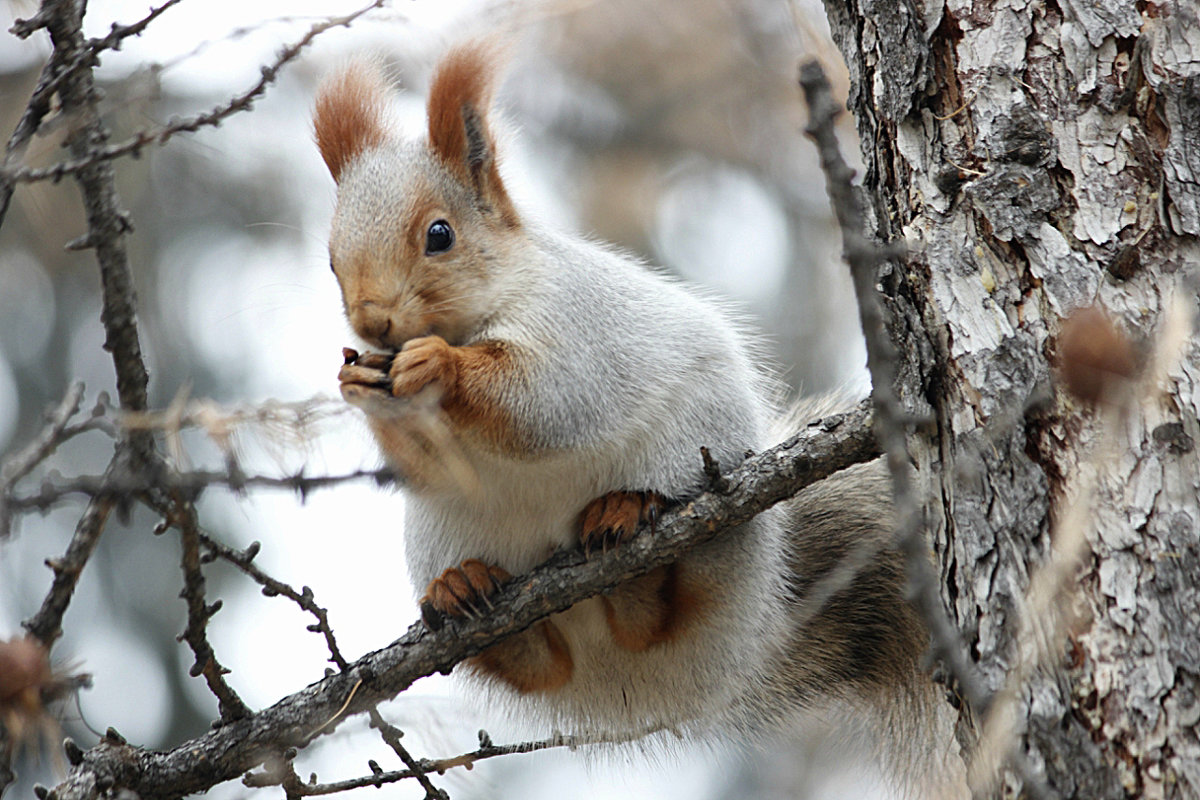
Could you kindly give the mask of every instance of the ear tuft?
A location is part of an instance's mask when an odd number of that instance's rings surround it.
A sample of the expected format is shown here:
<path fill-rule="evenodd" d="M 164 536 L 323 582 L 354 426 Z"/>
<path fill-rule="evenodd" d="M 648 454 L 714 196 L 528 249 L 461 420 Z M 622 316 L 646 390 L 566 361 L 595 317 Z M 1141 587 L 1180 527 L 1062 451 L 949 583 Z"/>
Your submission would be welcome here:
<path fill-rule="evenodd" d="M 428 101 L 429 143 L 436 155 L 455 171 L 463 164 L 471 170 L 486 168 L 486 161 L 494 155 L 494 144 L 488 131 L 487 118 L 497 74 L 496 47 L 484 39 L 462 44 L 449 51 L 438 64 L 431 86 Z"/>
<path fill-rule="evenodd" d="M 321 154 L 335 181 L 339 180 L 346 166 L 365 151 L 383 143 L 387 135 L 384 119 L 387 102 L 388 85 L 377 65 L 370 62 L 356 62 L 324 81 L 318 91 L 314 113 L 314 128 L 316 141 Z"/>
<path fill-rule="evenodd" d="M 495 141 L 490 129 L 488 114 L 496 82 L 500 72 L 501 52 L 495 40 L 479 40 L 457 46 L 441 59 L 434 75 L 428 101 L 429 144 L 433 153 L 463 185 L 473 190 L 482 206 L 496 212 L 505 225 L 517 228 L 519 220 L 500 177 Z"/>

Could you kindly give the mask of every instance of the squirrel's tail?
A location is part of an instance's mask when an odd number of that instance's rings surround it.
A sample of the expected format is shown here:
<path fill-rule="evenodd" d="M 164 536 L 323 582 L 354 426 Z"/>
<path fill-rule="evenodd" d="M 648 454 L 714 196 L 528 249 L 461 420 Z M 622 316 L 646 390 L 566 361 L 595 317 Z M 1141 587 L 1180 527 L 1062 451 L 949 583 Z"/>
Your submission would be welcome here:
<path fill-rule="evenodd" d="M 787 531 L 787 601 L 790 635 L 764 705 L 783 712 L 782 722 L 826 717 L 876 756 L 882 770 L 901 795 L 928 798 L 967 796 L 963 764 L 954 737 L 954 713 L 943 698 L 944 690 L 933 683 L 924 663 L 930 634 L 916 609 L 907 601 L 904 557 L 895 546 L 890 477 L 882 460 L 846 469 L 804 490 L 778 509 Z M 844 410 L 856 401 L 845 395 L 831 395 L 798 404 L 781 423 L 792 431 L 813 418 Z"/>

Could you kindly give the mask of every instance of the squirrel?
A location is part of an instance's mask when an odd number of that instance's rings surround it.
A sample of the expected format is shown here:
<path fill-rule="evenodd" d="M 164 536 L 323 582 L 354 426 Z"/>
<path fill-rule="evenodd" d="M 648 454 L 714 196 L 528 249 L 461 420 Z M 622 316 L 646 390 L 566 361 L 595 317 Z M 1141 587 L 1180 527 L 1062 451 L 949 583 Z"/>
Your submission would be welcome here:
<path fill-rule="evenodd" d="M 372 64 L 354 63 L 321 84 L 313 110 L 316 144 L 338 188 L 328 250 L 351 328 L 378 353 L 347 350 L 339 378 L 342 396 L 362 411 L 385 457 L 409 489 L 404 524 L 408 566 L 425 620 L 436 629 L 446 617 L 483 613 L 496 587 L 564 547 L 615 548 L 664 506 L 697 495 L 706 483 L 699 447 L 727 466 L 769 446 L 780 417 L 771 378 L 758 364 L 754 339 L 719 303 L 627 255 L 573 234 L 550 229 L 521 213 L 504 187 L 490 106 L 498 74 L 492 45 L 476 42 L 454 46 L 437 64 L 428 97 L 426 137 L 405 141 L 388 124 L 388 83 Z M 558 729 L 614 735 L 648 729 L 757 735 L 805 709 L 844 703 L 876 714 L 875 729 L 896 738 L 903 727 L 920 727 L 935 694 L 920 664 L 929 635 L 904 596 L 903 560 L 892 546 L 888 480 L 878 463 L 846 470 L 658 569 L 563 611 L 465 661 L 461 667 L 498 691 L 527 717 Z M 874 558 L 804 626 L 792 624 L 809 588 L 864 539 L 877 544 Z"/>

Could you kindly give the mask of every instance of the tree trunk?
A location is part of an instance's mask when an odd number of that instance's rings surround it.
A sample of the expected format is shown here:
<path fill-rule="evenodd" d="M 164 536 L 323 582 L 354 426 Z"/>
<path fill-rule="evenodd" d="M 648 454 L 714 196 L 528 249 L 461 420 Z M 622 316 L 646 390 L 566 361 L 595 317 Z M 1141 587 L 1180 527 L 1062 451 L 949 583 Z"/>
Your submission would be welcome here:
<path fill-rule="evenodd" d="M 866 202 L 880 237 L 907 243 L 911 257 L 881 279 L 901 360 L 897 388 L 909 410 L 932 421 L 908 438 L 942 580 L 942 597 L 990 691 L 999 690 L 1018 659 L 1015 634 L 1029 577 L 1049 554 L 1052 528 L 1094 464 L 1104 429 L 1096 413 L 1055 386 L 1053 365 L 1062 321 L 1073 309 L 1100 304 L 1146 362 L 1155 347 L 1174 296 L 1186 302 L 1188 322 L 1195 311 L 1200 243 L 1200 25 L 1191 1 L 1159 4 L 1138 0 L 929 1 L 923 10 L 904 0 L 825 0 L 834 36 L 848 63 L 853 86 L 850 103 L 864 145 Z M 1019 691 L 1017 749 L 1055 792 L 1079 798 L 1200 797 L 1200 632 L 1200 461 L 1194 445 L 1200 434 L 1200 348 L 1189 335 L 1180 360 L 1112 431 L 1117 454 L 1100 472 L 1085 532 L 1089 549 L 1066 597 L 1081 613 L 1069 637 L 1059 636 L 1053 658 Z M 1007 774 L 1005 793 L 1018 794 L 1021 779 Z M 964 712 L 962 730 L 970 736 L 978 722 Z"/>

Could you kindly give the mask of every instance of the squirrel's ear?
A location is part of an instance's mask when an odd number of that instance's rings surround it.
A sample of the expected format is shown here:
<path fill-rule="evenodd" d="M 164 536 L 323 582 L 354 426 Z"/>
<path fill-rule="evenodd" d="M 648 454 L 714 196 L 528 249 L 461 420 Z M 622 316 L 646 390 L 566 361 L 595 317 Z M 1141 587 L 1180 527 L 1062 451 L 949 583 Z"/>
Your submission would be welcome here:
<path fill-rule="evenodd" d="M 379 145 L 386 139 L 385 113 L 388 86 L 378 66 L 367 61 L 352 64 L 324 81 L 318 90 L 314 113 L 314 131 L 317 144 L 323 158 L 336 182 L 347 165 L 366 150 Z"/>
<path fill-rule="evenodd" d="M 495 46 L 487 41 L 459 45 L 442 58 L 435 72 L 428 99 L 429 144 L 434 153 L 460 182 L 475 191 L 480 200 L 495 210 L 507 224 L 516 226 L 517 217 L 499 174 L 495 141 L 489 129 L 488 114 L 498 69 Z"/>

